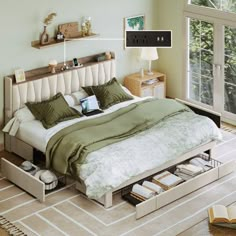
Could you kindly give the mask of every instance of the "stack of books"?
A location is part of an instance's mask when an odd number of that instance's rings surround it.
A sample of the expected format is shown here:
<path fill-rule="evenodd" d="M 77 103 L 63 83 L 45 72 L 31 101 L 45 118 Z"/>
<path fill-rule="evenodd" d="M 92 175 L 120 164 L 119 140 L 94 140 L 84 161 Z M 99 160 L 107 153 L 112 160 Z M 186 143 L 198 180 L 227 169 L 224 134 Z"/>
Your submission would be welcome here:
<path fill-rule="evenodd" d="M 214 225 L 219 226 L 231 228 L 236 229 L 236 205 L 231 205 L 233 206 L 226 207 L 222 205 L 215 205 L 208 209 L 209 219 L 210 223 Z"/>
<path fill-rule="evenodd" d="M 168 171 L 165 171 L 160 174 L 154 176 L 152 181 L 156 184 L 163 188 L 165 190 L 166 190 L 170 189 L 174 187 L 180 183 L 183 182 L 183 179 L 173 174 Z"/>
<path fill-rule="evenodd" d="M 204 172 L 203 168 L 199 166 L 197 166 L 190 164 L 180 164 L 182 165 L 177 165 L 176 167 L 176 171 L 174 173 L 181 178 L 185 180 L 188 180 L 202 173 L 203 172 Z"/>

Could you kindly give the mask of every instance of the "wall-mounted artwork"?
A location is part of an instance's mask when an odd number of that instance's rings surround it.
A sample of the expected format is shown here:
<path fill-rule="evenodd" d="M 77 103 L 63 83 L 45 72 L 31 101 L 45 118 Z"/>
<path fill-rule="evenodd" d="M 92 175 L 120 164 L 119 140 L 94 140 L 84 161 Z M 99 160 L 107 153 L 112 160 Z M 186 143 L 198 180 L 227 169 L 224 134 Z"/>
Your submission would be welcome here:
<path fill-rule="evenodd" d="M 125 18 L 125 31 L 130 31 L 134 30 L 135 31 L 140 30 L 144 30 L 145 26 L 145 16 L 143 15 L 139 15 L 137 16 L 129 17 Z"/>

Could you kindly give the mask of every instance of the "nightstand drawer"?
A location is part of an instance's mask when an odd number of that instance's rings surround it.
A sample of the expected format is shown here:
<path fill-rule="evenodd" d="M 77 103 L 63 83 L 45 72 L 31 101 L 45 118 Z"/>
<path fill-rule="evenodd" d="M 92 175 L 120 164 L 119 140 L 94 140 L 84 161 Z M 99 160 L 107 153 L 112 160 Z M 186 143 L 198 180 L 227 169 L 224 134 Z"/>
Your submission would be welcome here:
<path fill-rule="evenodd" d="M 153 90 L 154 90 L 154 92 L 153 96 L 161 99 L 165 98 L 165 85 L 164 83 L 160 83 L 156 85 Z"/>

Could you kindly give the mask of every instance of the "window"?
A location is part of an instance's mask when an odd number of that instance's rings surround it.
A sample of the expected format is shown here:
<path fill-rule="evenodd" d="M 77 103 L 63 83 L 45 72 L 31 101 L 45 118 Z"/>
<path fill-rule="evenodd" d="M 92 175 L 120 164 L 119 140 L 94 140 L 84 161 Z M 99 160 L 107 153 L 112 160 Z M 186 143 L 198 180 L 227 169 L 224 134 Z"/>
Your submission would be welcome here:
<path fill-rule="evenodd" d="M 185 43 L 187 48 L 186 55 L 186 85 L 187 83 L 186 99 L 216 111 L 222 113 L 223 118 L 227 118 L 227 120 L 236 121 L 236 13 L 236 0 L 188 0 L 185 8 L 186 30 L 186 39 Z"/>
<path fill-rule="evenodd" d="M 189 3 L 194 5 L 201 6 L 209 8 L 216 9 L 221 11 L 228 12 L 236 13 L 236 1 L 234 0 L 190 0 Z"/>

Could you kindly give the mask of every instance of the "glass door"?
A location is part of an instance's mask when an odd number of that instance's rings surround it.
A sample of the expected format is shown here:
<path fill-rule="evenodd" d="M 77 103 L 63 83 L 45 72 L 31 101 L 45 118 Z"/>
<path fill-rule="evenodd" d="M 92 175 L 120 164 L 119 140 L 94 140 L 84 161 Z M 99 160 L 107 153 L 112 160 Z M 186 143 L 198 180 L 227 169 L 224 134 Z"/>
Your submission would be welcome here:
<path fill-rule="evenodd" d="M 236 120 L 236 28 L 231 27 L 229 26 L 225 26 L 224 29 L 224 97 L 224 114 L 227 118 Z"/>
<path fill-rule="evenodd" d="M 195 101 L 195 102 L 203 104 L 207 106 L 213 107 L 214 95 L 214 75 L 213 71 L 214 57 L 214 24 L 202 20 L 196 19 L 188 18 L 188 29 L 189 33 L 188 42 L 188 64 L 187 68 L 188 86 L 188 98 Z"/>

